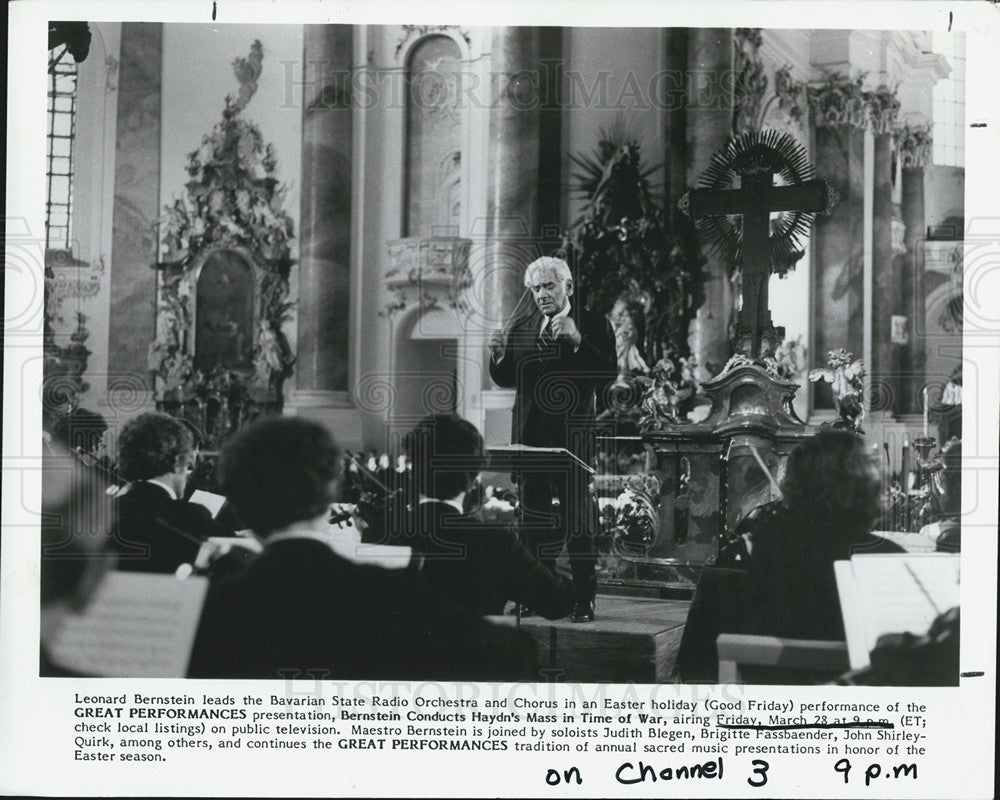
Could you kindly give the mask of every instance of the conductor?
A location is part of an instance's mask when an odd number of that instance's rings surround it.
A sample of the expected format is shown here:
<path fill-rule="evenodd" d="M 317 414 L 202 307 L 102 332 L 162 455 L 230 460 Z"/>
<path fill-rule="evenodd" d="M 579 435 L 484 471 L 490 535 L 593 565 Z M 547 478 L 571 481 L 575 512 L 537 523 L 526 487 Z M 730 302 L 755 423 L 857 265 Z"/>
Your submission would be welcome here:
<path fill-rule="evenodd" d="M 573 282 L 568 264 L 560 258 L 542 257 L 528 265 L 523 282 L 535 303 L 519 303 L 505 329 L 495 331 L 490 338 L 490 374 L 497 386 L 516 389 L 512 415 L 512 443 L 532 446 L 565 448 L 585 462 L 589 461 L 594 435 L 592 424 L 604 389 L 615 376 L 615 341 L 607 318 L 571 303 Z M 575 600 L 573 622 L 593 621 L 596 590 L 594 535 L 597 523 L 596 506 L 588 491 L 589 478 L 583 469 L 572 468 L 565 473 L 521 471 L 519 478 L 522 509 L 522 538 L 526 546 L 551 572 L 565 542 L 573 579 Z"/>

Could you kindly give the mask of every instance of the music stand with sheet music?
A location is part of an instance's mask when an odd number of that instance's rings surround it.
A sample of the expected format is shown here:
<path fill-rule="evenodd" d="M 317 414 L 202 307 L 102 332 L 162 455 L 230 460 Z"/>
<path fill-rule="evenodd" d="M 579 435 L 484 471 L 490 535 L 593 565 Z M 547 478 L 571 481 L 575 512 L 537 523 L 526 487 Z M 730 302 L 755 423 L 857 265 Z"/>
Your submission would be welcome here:
<path fill-rule="evenodd" d="M 489 459 L 488 471 L 501 472 L 510 472 L 529 471 L 533 472 L 562 470 L 568 472 L 574 468 L 578 469 L 591 476 L 596 475 L 596 470 L 566 448 L 554 447 L 539 447 L 517 444 L 510 445 L 493 445 L 486 448 Z M 521 538 L 520 531 L 523 508 L 521 497 L 523 482 L 517 481 L 518 504 L 519 510 L 518 537 Z M 521 606 L 516 602 L 516 624 L 519 628 L 521 621 Z"/>

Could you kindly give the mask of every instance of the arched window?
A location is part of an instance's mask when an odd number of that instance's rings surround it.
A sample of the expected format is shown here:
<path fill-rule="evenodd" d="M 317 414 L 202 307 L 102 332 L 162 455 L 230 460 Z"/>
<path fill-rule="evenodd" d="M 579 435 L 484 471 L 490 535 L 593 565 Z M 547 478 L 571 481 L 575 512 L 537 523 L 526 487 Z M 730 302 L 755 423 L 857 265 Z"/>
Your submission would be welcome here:
<path fill-rule="evenodd" d="M 461 207 L 460 192 L 461 143 L 460 88 L 461 53 L 458 44 L 446 35 L 428 36 L 417 43 L 410 55 L 407 73 L 407 152 L 404 236 L 415 237 L 431 235 L 436 227 L 459 227 Z"/>
<path fill-rule="evenodd" d="M 73 155 L 76 127 L 77 81 L 78 76 L 77 67 L 72 58 L 65 57 L 53 65 L 49 75 L 48 99 L 47 160 L 46 247 L 50 250 L 71 251 L 72 245 Z"/>

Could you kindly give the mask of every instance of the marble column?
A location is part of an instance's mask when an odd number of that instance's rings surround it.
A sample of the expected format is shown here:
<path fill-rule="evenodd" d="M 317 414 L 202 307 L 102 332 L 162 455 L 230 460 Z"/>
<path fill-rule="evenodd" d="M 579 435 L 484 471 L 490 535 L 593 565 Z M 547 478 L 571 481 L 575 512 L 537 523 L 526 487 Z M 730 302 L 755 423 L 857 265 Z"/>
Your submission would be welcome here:
<path fill-rule="evenodd" d="M 160 168 L 162 46 L 162 23 L 124 22 L 122 26 L 118 88 L 112 246 L 110 270 L 110 313 L 108 351 L 108 370 L 111 375 L 131 375 L 143 382 L 148 373 L 147 352 L 156 334 L 157 275 L 152 265 L 158 260 L 157 241 L 154 225 L 160 214 L 159 182 Z"/>
<path fill-rule="evenodd" d="M 539 71 L 539 30 L 531 27 L 505 27 L 494 29 L 492 43 L 493 105 L 490 111 L 489 134 L 487 218 L 487 253 L 481 274 L 477 277 L 482 287 L 484 325 L 488 329 L 501 326 L 513 309 L 524 291 L 523 276 L 526 265 L 539 255 L 537 223 L 540 139 L 538 91 Z"/>
<path fill-rule="evenodd" d="M 689 232 L 694 228 L 689 219 L 676 205 L 687 190 L 687 114 L 684 94 L 688 60 L 688 44 L 689 28 L 671 28 L 664 31 L 665 68 L 668 77 L 664 82 L 666 88 L 658 98 L 666 107 L 665 122 L 667 130 L 664 137 L 667 147 L 664 155 L 665 175 L 665 191 L 668 215 L 673 231 L 685 226 Z"/>
<path fill-rule="evenodd" d="M 713 156 L 726 145 L 732 134 L 734 106 L 732 80 L 726 79 L 733 74 L 733 30 L 726 28 L 690 29 L 687 39 L 687 66 L 688 70 L 686 124 L 687 185 L 693 187 Z M 704 300 L 689 331 L 689 343 L 692 353 L 696 357 L 703 379 L 717 375 L 732 353 L 729 328 L 734 310 L 734 298 L 729 267 L 706 249 L 702 254 L 708 259 L 703 268 L 706 279 L 704 286 Z"/>
<path fill-rule="evenodd" d="M 812 366 L 825 366 L 828 351 L 844 347 L 857 357 L 863 355 L 864 339 L 863 277 L 864 265 L 864 129 L 846 123 L 817 127 L 815 161 L 821 174 L 839 194 L 839 201 L 830 214 L 817 216 L 812 239 L 815 262 L 812 298 L 813 339 L 810 355 Z M 834 402 L 827 383 L 812 384 L 816 389 L 813 405 L 816 409 L 834 409 Z"/>
<path fill-rule="evenodd" d="M 306 391 L 346 391 L 348 387 L 352 137 L 351 82 L 352 28 L 347 25 L 305 25 L 304 30 L 304 63 L 302 177 L 296 387 Z"/>
<path fill-rule="evenodd" d="M 922 400 L 919 396 L 924 380 L 926 311 L 921 281 L 918 277 L 923 269 L 922 244 L 925 238 L 926 221 L 925 214 L 925 169 L 922 164 L 918 166 L 904 166 L 901 172 L 901 213 L 905 227 L 904 242 L 906 252 L 903 258 L 902 291 L 903 308 L 909 319 L 909 343 L 904 349 L 900 367 L 905 377 L 899 413 L 913 413 L 920 409 Z"/>
<path fill-rule="evenodd" d="M 902 345 L 893 343 L 891 337 L 891 317 L 905 313 L 902 303 L 901 266 L 894 258 L 892 243 L 892 133 L 876 133 L 874 138 L 873 231 L 872 363 L 870 367 L 872 411 L 892 413 L 899 411 L 899 397 L 902 390 L 900 371 Z"/>
<path fill-rule="evenodd" d="M 563 232 L 560 228 L 561 212 L 566 183 L 562 171 L 563 142 L 562 137 L 562 121 L 566 112 L 561 95 L 563 74 L 563 39 L 564 29 L 560 27 L 547 27 L 539 29 L 539 51 L 545 59 L 540 63 L 539 82 L 540 101 L 539 108 L 539 169 L 538 176 L 537 223 L 540 236 L 545 240 L 542 245 L 548 253 L 556 249 L 561 242 Z"/>

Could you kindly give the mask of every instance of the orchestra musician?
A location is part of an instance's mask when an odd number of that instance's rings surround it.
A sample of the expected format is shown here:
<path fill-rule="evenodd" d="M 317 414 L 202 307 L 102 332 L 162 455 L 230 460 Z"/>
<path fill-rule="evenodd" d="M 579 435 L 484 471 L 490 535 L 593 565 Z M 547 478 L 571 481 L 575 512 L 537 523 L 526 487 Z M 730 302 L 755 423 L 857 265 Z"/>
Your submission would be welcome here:
<path fill-rule="evenodd" d="M 614 336 L 608 318 L 572 303 L 573 281 L 568 264 L 560 258 L 542 257 L 529 264 L 524 275 L 525 295 L 530 293 L 533 303 L 519 303 L 504 329 L 493 332 L 490 341 L 490 374 L 497 386 L 516 389 L 512 415 L 512 443 L 532 446 L 565 448 L 585 462 L 589 461 L 595 414 L 605 388 L 616 376 Z M 594 543 L 598 517 L 595 503 L 588 493 L 589 477 L 581 468 L 571 468 L 565 473 L 522 471 L 519 476 L 522 513 L 522 539 L 531 551 L 551 572 L 565 542 L 573 577 L 575 600 L 572 621 L 581 622 L 594 620 L 596 550 Z"/>
<path fill-rule="evenodd" d="M 465 499 L 487 461 L 483 438 L 471 423 L 453 414 L 439 414 L 424 418 L 405 438 L 406 453 L 413 464 L 413 477 L 417 491 L 415 536 L 403 540 L 424 556 L 423 574 L 449 601 L 480 615 L 501 614 L 507 601 L 514 600 L 551 619 L 563 617 L 573 611 L 573 586 L 565 576 L 552 573 L 532 556 L 505 523 L 485 523 L 463 509 Z"/>
<path fill-rule="evenodd" d="M 225 446 L 220 461 L 221 490 L 263 545 L 263 553 L 244 569 L 212 582 L 207 595 L 189 667 L 189 677 L 270 679 L 296 677 L 386 680 L 530 680 L 536 677 L 536 646 L 527 634 L 490 623 L 473 614 L 442 602 L 416 571 L 361 564 L 340 555 L 332 548 L 328 519 L 339 476 L 339 451 L 325 427 L 297 417 L 268 417 L 249 425 Z"/>
<path fill-rule="evenodd" d="M 118 555 L 119 570 L 161 573 L 174 573 L 182 564 L 194 564 L 203 543 L 210 537 L 231 537 L 234 533 L 213 519 L 207 508 L 183 499 L 189 475 L 193 469 L 197 455 L 194 433 L 184 422 L 163 413 L 144 413 L 125 423 L 118 436 L 118 473 L 130 483 L 125 493 L 116 497 L 117 525 L 113 543 Z"/>

